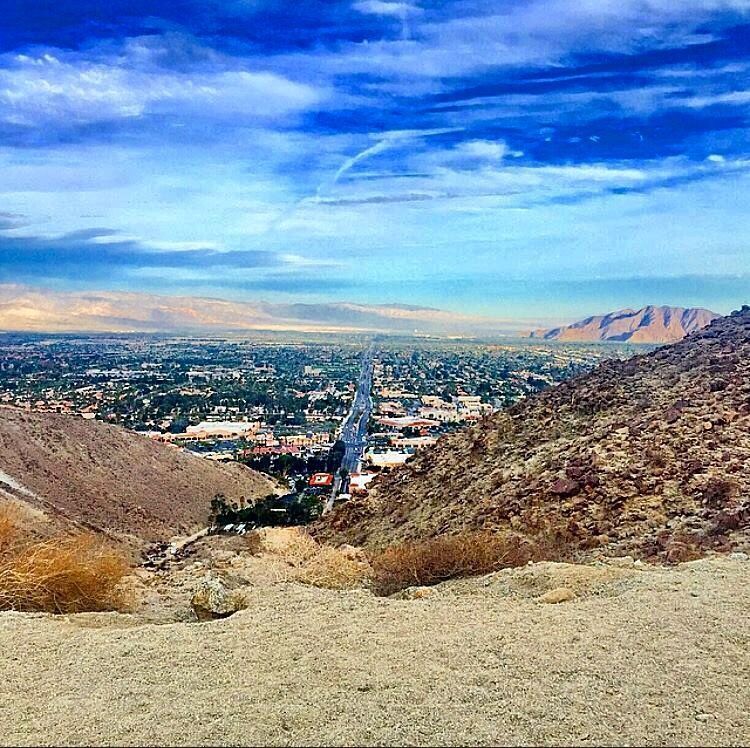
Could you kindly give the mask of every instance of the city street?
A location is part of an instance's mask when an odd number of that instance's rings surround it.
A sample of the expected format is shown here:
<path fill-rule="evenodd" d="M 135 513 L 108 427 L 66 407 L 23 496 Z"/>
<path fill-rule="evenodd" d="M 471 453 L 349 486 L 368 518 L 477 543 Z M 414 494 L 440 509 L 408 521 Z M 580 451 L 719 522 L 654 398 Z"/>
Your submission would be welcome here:
<path fill-rule="evenodd" d="M 371 395 L 374 357 L 374 343 L 363 354 L 361 371 L 351 409 L 343 424 L 340 436 L 346 447 L 341 467 L 348 475 L 359 472 L 364 452 L 367 442 L 367 429 L 372 407 Z M 338 471 L 336 475 L 333 491 L 323 511 L 326 512 L 333 508 L 334 502 L 341 491 L 342 479 Z"/>

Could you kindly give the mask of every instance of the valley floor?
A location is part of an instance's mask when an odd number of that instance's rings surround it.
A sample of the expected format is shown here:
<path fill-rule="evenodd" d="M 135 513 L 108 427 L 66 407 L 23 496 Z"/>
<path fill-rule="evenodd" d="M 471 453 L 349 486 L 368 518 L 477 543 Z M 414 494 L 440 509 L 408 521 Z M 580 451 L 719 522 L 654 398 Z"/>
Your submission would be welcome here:
<path fill-rule="evenodd" d="M 0 743 L 5 744 L 201 744 L 566 744 L 748 744 L 750 735 L 750 561 L 739 557 L 692 562 L 673 569 L 620 566 L 577 567 L 563 564 L 540 564 L 432 588 L 423 599 L 381 599 L 365 591 L 335 592 L 286 583 L 250 588 L 250 607 L 228 619 L 207 623 L 147 623 L 132 615 L 92 614 L 57 617 L 8 613 L 0 615 Z M 555 605 L 539 603 L 538 595 L 560 585 L 577 591 L 576 599 Z"/>

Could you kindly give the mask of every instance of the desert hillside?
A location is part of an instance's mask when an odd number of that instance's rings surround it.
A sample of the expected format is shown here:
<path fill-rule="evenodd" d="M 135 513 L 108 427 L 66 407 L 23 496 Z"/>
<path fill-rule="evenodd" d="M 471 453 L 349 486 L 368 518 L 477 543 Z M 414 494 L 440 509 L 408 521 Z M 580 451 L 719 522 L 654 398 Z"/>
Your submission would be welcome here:
<path fill-rule="evenodd" d="M 531 337 L 572 342 L 585 342 L 608 341 L 661 344 L 675 342 L 696 331 L 704 328 L 719 315 L 706 309 L 650 305 L 637 310 L 625 309 L 603 315 L 592 316 L 573 324 L 548 330 L 540 330 L 533 333 Z"/>
<path fill-rule="evenodd" d="M 588 375 L 575 378 L 492 416 L 473 428 L 442 438 L 436 446 L 419 454 L 403 468 L 380 478 L 368 497 L 348 502 L 327 516 L 316 529 L 320 538 L 377 547 L 401 540 L 469 529 L 509 530 L 528 535 L 557 532 L 571 549 L 602 548 L 676 561 L 710 549 L 748 548 L 750 520 L 750 306 L 675 344 L 625 361 L 607 361 Z"/>
<path fill-rule="evenodd" d="M 6 655 L 0 661 L 0 745 L 740 745 L 750 737 L 750 666 L 746 655 L 750 641 L 748 560 L 716 557 L 666 569 L 621 560 L 587 567 L 544 563 L 448 583 L 400 599 L 378 598 L 364 590 L 332 591 L 283 582 L 246 584 L 247 608 L 227 619 L 205 623 L 144 620 L 142 615 L 86 614 L 63 616 L 0 613 L 0 647 Z M 549 593 L 562 585 L 576 593 L 571 601 L 550 605 Z"/>
<path fill-rule="evenodd" d="M 30 413 L 8 408 L 0 408 L 0 501 L 14 502 L 31 518 L 52 522 L 71 522 L 119 536 L 127 535 L 142 540 L 166 539 L 175 534 L 188 533 L 206 524 L 210 501 L 217 492 L 232 498 L 263 496 L 273 491 L 276 485 L 266 476 L 239 465 L 213 463 L 174 447 L 157 443 L 114 426 L 67 415 Z"/>

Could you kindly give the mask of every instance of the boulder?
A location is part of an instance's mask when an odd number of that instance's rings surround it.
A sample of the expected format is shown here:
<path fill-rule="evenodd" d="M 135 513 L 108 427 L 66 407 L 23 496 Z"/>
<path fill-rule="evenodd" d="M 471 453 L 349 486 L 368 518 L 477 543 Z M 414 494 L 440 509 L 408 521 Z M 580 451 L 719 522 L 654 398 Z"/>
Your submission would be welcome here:
<path fill-rule="evenodd" d="M 218 576 L 207 576 L 199 585 L 191 600 L 191 606 L 199 622 L 225 618 L 246 607 L 246 599 L 239 590 L 230 590 Z"/>
<path fill-rule="evenodd" d="M 681 410 L 676 407 L 671 407 L 665 412 L 664 419 L 666 423 L 670 424 L 674 423 L 680 419 L 681 414 Z"/>
<path fill-rule="evenodd" d="M 398 599 L 415 600 L 425 599 L 434 595 L 436 590 L 432 587 L 424 586 L 416 586 L 407 588 L 394 596 Z"/>

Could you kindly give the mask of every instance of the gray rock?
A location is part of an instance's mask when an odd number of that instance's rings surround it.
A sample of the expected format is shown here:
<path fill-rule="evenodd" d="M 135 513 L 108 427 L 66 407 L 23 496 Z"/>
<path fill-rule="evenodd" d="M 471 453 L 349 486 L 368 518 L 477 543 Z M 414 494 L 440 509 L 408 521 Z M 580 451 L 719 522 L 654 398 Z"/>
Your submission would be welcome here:
<path fill-rule="evenodd" d="M 246 607 L 246 599 L 239 590 L 230 590 L 218 576 L 207 576 L 200 583 L 191 600 L 191 606 L 199 622 L 225 618 Z"/>

